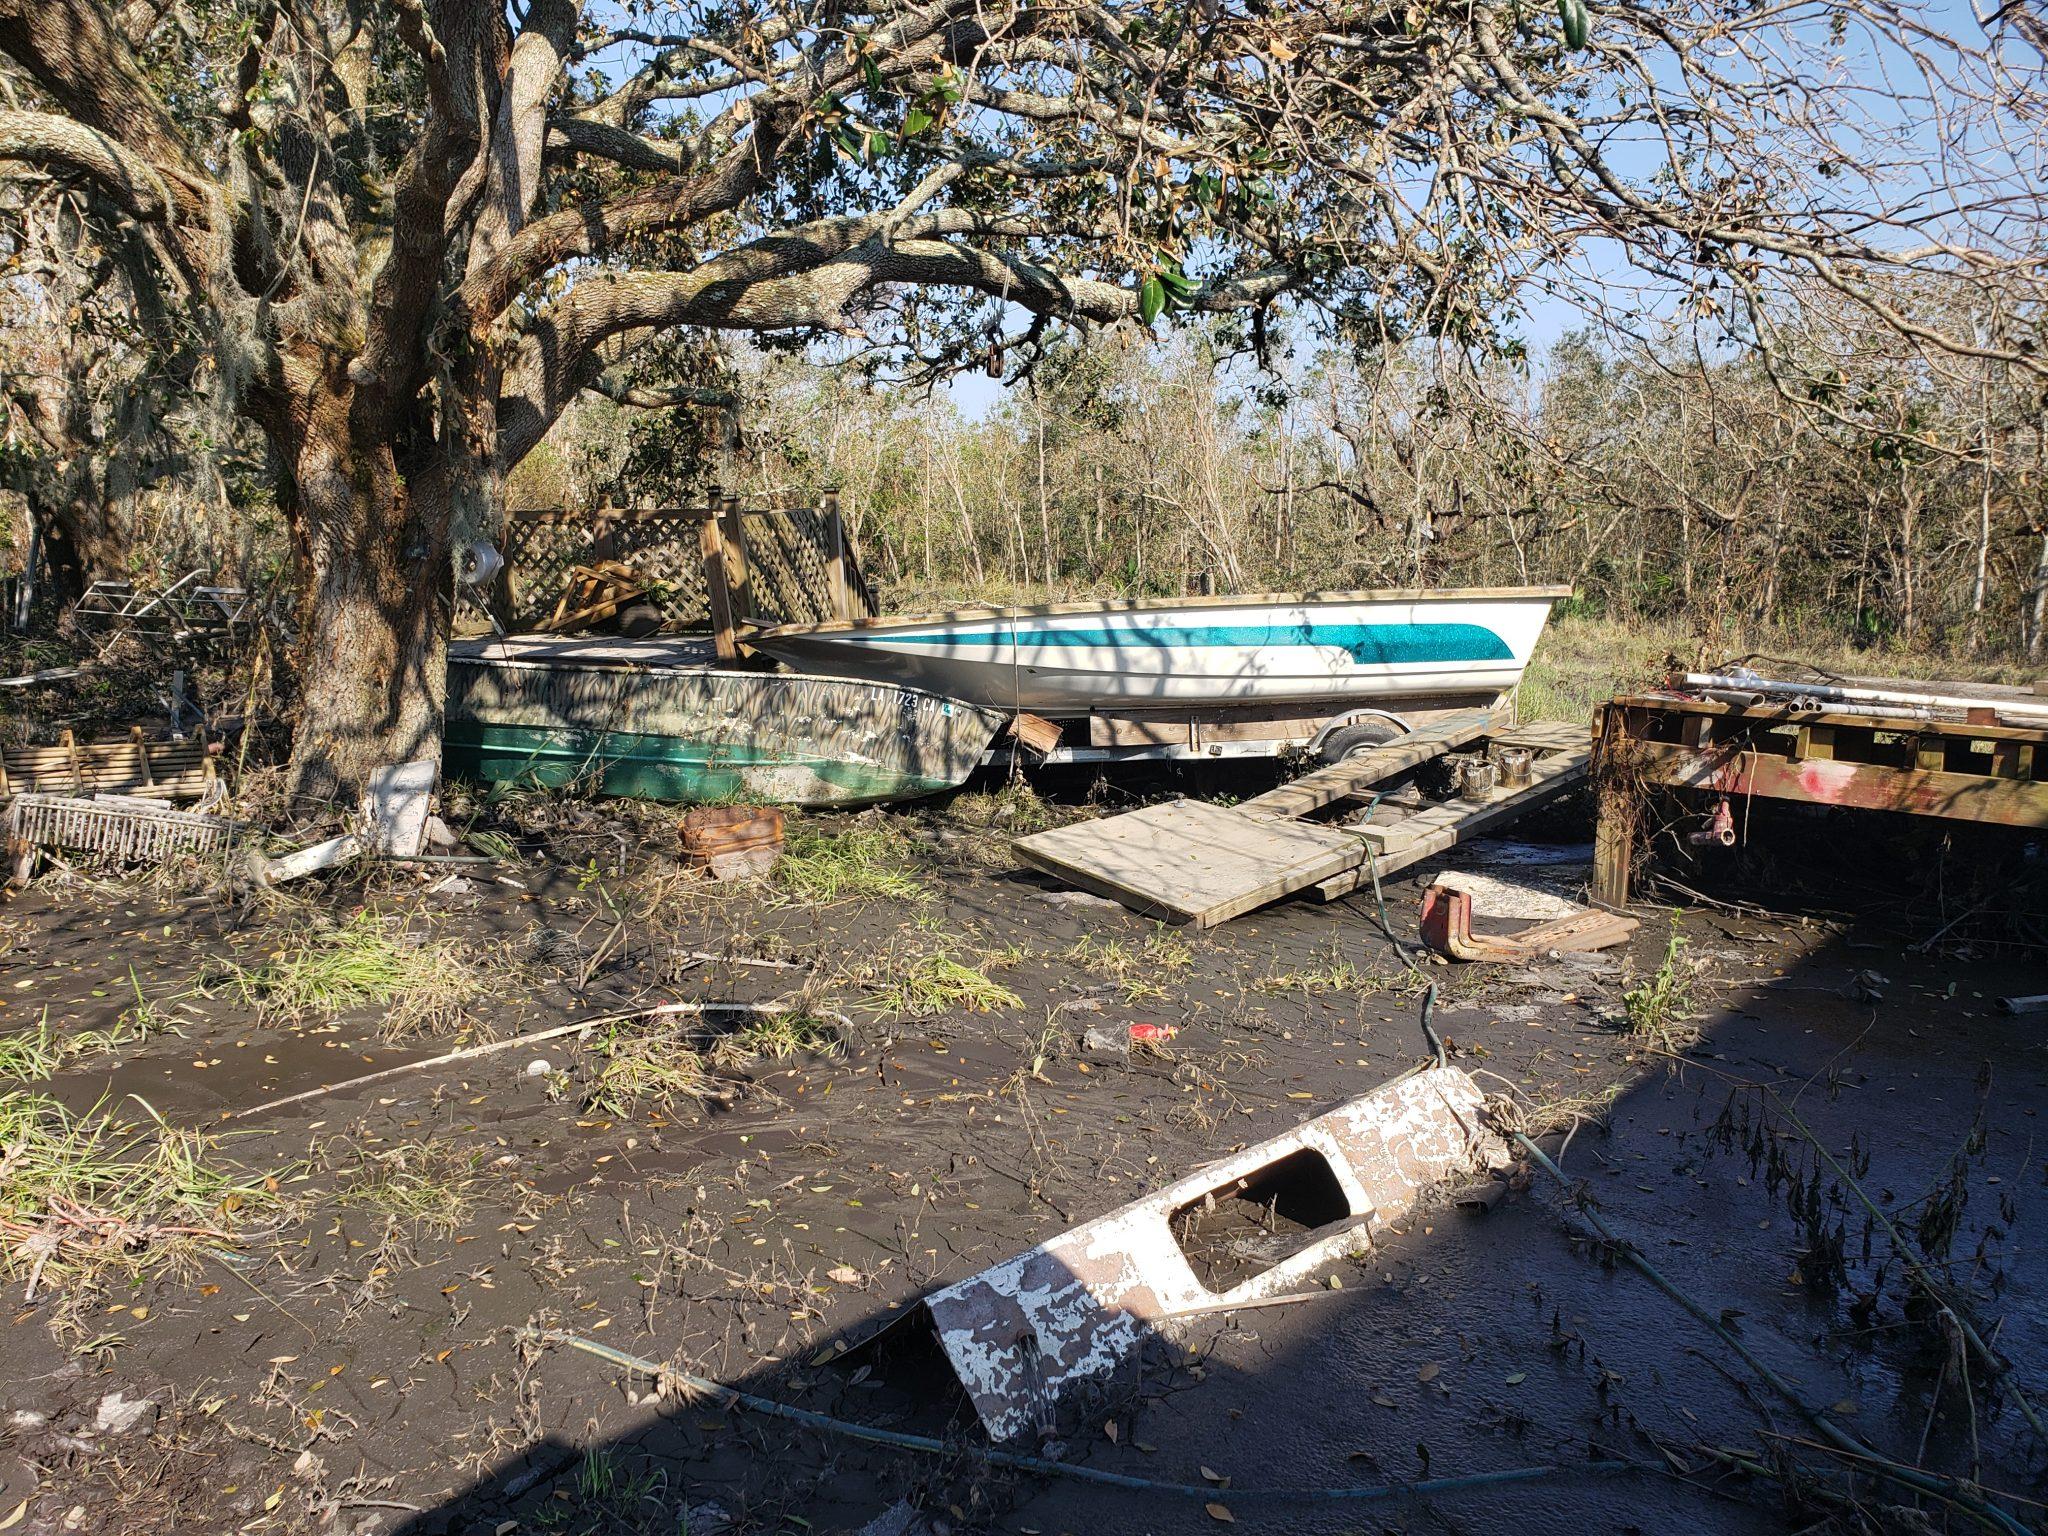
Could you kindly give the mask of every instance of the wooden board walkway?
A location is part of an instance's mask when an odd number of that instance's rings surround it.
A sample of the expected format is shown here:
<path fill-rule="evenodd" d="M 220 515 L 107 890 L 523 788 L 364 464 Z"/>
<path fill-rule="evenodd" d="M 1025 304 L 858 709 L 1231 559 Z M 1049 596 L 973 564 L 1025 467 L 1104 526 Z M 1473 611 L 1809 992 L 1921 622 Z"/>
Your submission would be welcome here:
<path fill-rule="evenodd" d="M 1465 711 L 1310 772 L 1240 804 L 1238 810 L 1259 820 L 1296 819 L 1357 795 L 1359 791 L 1485 736 L 1496 721 L 1490 710 Z"/>
<path fill-rule="evenodd" d="M 1589 761 L 1586 730 L 1550 722 L 1494 730 L 1491 715 L 1474 712 L 1455 716 L 1312 773 L 1232 808 L 1181 800 L 1019 838 L 1013 846 L 1026 862 L 1079 888 L 1110 897 L 1145 915 L 1207 928 L 1307 888 L 1330 900 L 1370 882 L 1372 866 L 1383 876 L 1513 819 L 1585 778 Z M 1301 819 L 1433 758 L 1483 740 L 1537 751 L 1529 784 L 1409 809 L 1384 804 L 1367 823 L 1340 827 Z"/>
<path fill-rule="evenodd" d="M 1498 788 L 1477 799 L 1457 798 L 1429 805 L 1381 824 L 1377 821 L 1351 829 L 1370 847 L 1372 858 L 1315 884 L 1317 897 L 1334 901 L 1370 883 L 1375 867 L 1381 879 L 1504 824 L 1559 796 L 1586 779 L 1590 767 L 1591 749 L 1581 746 L 1578 751 L 1560 752 L 1535 760 L 1528 785 Z"/>

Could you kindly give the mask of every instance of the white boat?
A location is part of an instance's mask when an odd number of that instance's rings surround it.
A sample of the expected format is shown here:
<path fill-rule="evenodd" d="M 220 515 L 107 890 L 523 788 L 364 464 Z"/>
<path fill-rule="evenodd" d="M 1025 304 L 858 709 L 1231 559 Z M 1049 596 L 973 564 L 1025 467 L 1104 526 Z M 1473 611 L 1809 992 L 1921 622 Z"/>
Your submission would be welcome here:
<path fill-rule="evenodd" d="M 1230 706 L 1384 706 L 1490 698 L 1519 682 L 1555 602 L 1571 594 L 1569 586 L 1283 594 L 963 609 L 935 614 L 773 626 L 748 635 L 746 643 L 784 662 L 818 672 L 911 685 L 976 704 L 1061 719 L 1101 710 L 1139 711 Z"/>

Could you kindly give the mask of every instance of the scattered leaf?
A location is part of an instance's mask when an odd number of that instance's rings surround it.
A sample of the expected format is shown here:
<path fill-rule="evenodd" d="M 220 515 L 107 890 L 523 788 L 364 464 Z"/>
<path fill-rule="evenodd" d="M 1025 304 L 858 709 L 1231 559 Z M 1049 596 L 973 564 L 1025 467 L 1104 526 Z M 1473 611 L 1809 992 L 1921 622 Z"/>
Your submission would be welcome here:
<path fill-rule="evenodd" d="M 1527 1378 L 1527 1372 L 1517 1372 L 1505 1378 L 1505 1384 L 1512 1386 L 1522 1384 Z"/>
<path fill-rule="evenodd" d="M 1227 1507 L 1219 1502 L 1212 1501 L 1205 1504 L 1205 1509 L 1211 1518 L 1222 1523 L 1234 1523 L 1234 1517 Z"/>
<path fill-rule="evenodd" d="M 1420 1382 L 1426 1383 L 1436 1379 L 1441 1369 L 1440 1363 L 1432 1362 L 1425 1364 L 1419 1368 L 1416 1374 L 1416 1379 Z"/>

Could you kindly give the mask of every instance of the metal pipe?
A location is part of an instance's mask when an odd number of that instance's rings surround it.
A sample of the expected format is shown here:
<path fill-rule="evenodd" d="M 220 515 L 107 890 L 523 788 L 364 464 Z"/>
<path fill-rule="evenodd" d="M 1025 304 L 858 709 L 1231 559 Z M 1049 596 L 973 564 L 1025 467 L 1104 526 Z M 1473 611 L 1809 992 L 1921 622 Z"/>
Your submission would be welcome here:
<path fill-rule="evenodd" d="M 1786 682 L 1749 675 L 1687 672 L 1680 679 L 1686 687 L 1698 690 L 1734 690 L 1751 694 L 1762 693 L 1823 702 L 1912 711 L 1991 709 L 2031 724 L 2048 725 L 2048 701 L 2033 703 L 2001 697 L 1980 697 L 1837 685 Z"/>

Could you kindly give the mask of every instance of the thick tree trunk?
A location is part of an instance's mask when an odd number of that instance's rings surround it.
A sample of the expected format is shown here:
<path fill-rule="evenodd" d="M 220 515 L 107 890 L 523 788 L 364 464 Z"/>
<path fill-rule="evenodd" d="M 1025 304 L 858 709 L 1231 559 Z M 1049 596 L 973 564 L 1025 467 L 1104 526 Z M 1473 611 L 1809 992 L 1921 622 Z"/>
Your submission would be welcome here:
<path fill-rule="evenodd" d="M 383 765 L 440 757 L 450 585 L 450 498 L 442 478 L 427 473 L 402 482 L 390 445 L 353 441 L 345 413 L 318 411 L 298 458 L 294 525 L 302 576 L 297 675 L 299 700 L 290 767 L 290 790 L 296 804 L 354 810 L 372 771 Z"/>
<path fill-rule="evenodd" d="M 43 544 L 46 596 L 68 609 L 92 581 L 124 575 L 124 560 L 135 544 L 132 496 L 113 496 L 100 478 L 81 465 L 48 489 L 32 487 L 25 492 L 31 520 Z"/>

